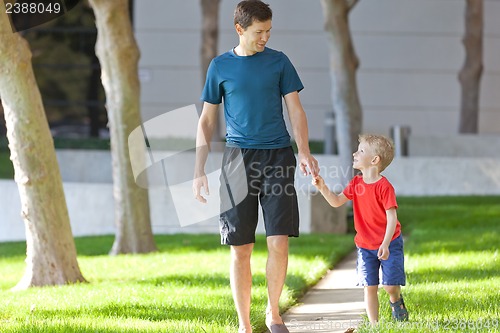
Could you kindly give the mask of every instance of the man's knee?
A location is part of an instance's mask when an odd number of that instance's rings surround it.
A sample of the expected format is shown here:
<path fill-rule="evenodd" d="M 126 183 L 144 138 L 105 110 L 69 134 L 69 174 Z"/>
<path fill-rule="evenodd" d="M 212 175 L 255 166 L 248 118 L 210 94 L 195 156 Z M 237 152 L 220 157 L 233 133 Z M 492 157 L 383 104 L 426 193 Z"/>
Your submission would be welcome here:
<path fill-rule="evenodd" d="M 277 236 L 271 236 L 267 237 L 267 241 L 268 251 L 271 252 L 275 253 L 288 254 L 288 236 L 284 235 L 281 235 Z"/>
<path fill-rule="evenodd" d="M 231 246 L 231 255 L 233 259 L 239 261 L 250 260 L 254 245 L 253 243 L 249 244 L 235 246 Z"/>

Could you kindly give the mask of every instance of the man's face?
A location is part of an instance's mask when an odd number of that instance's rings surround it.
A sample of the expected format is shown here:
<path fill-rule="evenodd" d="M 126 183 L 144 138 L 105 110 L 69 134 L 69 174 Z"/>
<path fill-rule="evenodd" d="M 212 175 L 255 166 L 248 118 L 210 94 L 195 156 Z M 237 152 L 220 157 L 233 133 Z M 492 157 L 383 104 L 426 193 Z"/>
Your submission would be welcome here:
<path fill-rule="evenodd" d="M 272 26 L 272 21 L 268 20 L 263 22 L 255 21 L 245 30 L 238 24 L 236 25 L 236 29 L 240 37 L 240 43 L 244 48 L 247 53 L 252 54 L 263 51 L 270 37 L 270 33 Z"/>

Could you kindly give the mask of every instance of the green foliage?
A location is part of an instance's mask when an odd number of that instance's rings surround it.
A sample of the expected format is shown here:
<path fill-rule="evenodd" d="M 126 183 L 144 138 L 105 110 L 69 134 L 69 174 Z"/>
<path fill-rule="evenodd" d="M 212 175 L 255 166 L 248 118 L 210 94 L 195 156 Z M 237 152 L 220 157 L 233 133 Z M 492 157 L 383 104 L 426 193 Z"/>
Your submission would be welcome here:
<path fill-rule="evenodd" d="M 110 139 L 90 138 L 54 138 L 54 145 L 56 149 L 79 149 L 102 150 L 110 150 Z M 0 138 L 0 179 L 14 179 L 14 171 L 12 163 L 10 159 L 10 152 L 8 148 L 7 138 Z"/>
<path fill-rule="evenodd" d="M 87 108 L 85 102 L 88 96 L 92 66 L 92 60 L 96 38 L 96 29 L 92 10 L 82 2 L 66 14 L 56 19 L 24 32 L 24 36 L 29 43 L 32 53 L 32 63 L 36 78 L 44 103 L 45 109 L 49 122 L 71 119 L 83 123 L 87 115 Z M 104 94 L 100 85 L 100 100 L 104 100 Z"/>
<path fill-rule="evenodd" d="M 54 138 L 54 145 L 56 149 L 77 149 L 100 150 L 110 150 L 110 139 L 92 138 Z"/>
<path fill-rule="evenodd" d="M 162 235 L 155 238 L 160 252 L 144 255 L 107 256 L 114 240 L 112 236 L 76 238 L 76 243 L 81 268 L 84 275 L 90 283 L 57 287 L 36 288 L 20 292 L 8 291 L 20 280 L 24 267 L 25 243 L 17 242 L 0 244 L 0 318 L 1 332 L 82 332 L 173 332 L 177 333 L 210 332 L 234 332 L 237 328 L 237 320 L 229 284 L 229 248 L 219 245 L 219 235 Z M 290 240 L 290 259 L 289 272 L 282 298 L 282 307 L 287 309 L 305 289 L 320 278 L 333 263 L 353 249 L 352 236 L 316 235 L 304 235 Z M 267 298 L 265 280 L 266 249 L 264 236 L 258 236 L 252 260 L 254 281 L 252 292 L 252 321 L 255 326 L 255 332 L 263 331 Z"/>
<path fill-rule="evenodd" d="M 324 142 L 322 141 L 315 141 L 311 140 L 309 143 L 309 147 L 312 154 L 323 154 L 324 152 Z M 292 142 L 292 146 L 295 152 L 297 153 L 297 146 L 295 142 L 293 140 Z"/>
<path fill-rule="evenodd" d="M 14 177 L 14 172 L 12 164 L 9 153 L 2 150 L 0 150 L 0 179 L 13 179 Z"/>

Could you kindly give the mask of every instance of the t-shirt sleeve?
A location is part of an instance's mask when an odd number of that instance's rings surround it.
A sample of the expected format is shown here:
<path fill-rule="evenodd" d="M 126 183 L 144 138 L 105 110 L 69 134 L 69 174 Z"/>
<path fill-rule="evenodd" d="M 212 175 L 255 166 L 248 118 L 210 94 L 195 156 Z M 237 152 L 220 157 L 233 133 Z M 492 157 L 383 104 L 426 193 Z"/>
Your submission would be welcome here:
<path fill-rule="evenodd" d="M 281 74 L 280 83 L 280 91 L 282 96 L 288 95 L 287 94 L 295 91 L 300 92 L 304 87 L 301 81 L 295 68 L 287 56 L 282 52 L 283 58 L 283 69 Z"/>
<path fill-rule="evenodd" d="M 219 104 L 222 102 L 223 92 L 220 77 L 218 73 L 217 67 L 214 60 L 212 60 L 207 71 L 206 81 L 204 88 L 202 92 L 201 100 L 213 104 Z"/>
<path fill-rule="evenodd" d="M 354 177 L 345 188 L 343 191 L 343 193 L 346 198 L 350 200 L 353 200 L 354 188 Z"/>
<path fill-rule="evenodd" d="M 394 187 L 389 183 L 387 183 L 382 189 L 381 197 L 382 199 L 382 203 L 385 210 L 388 210 L 392 208 L 398 208 Z"/>

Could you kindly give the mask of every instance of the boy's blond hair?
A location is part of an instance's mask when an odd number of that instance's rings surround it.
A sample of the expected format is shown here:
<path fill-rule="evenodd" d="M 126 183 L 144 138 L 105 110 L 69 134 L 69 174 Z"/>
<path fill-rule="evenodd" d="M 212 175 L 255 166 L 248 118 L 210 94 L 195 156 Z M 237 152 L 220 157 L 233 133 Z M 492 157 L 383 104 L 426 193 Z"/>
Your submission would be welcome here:
<path fill-rule="evenodd" d="M 359 136 L 358 142 L 366 142 L 370 147 L 375 155 L 379 156 L 380 159 L 379 172 L 382 172 L 392 161 L 394 157 L 394 145 L 392 140 L 382 135 L 367 134 L 363 134 Z"/>

